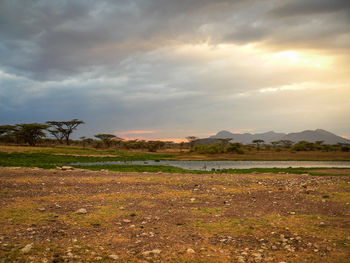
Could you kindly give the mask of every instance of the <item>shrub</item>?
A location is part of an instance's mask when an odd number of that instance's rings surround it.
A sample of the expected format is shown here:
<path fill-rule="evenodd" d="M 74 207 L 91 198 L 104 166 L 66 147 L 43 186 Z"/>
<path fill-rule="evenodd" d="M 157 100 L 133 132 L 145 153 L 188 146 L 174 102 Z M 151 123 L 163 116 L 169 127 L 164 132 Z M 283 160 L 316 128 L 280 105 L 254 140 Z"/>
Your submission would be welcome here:
<path fill-rule="evenodd" d="M 242 145 L 239 143 L 231 143 L 226 147 L 225 152 L 230 153 L 232 153 L 243 154 L 244 152 L 242 148 Z"/>

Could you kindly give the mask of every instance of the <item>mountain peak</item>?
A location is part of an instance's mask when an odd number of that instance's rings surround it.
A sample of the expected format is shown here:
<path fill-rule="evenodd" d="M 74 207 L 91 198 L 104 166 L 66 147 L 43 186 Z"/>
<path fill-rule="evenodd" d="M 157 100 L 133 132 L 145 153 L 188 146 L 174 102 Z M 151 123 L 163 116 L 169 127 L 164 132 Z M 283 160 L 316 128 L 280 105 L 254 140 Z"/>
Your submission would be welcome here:
<path fill-rule="evenodd" d="M 252 143 L 252 141 L 257 139 L 261 139 L 265 141 L 265 143 L 270 143 L 274 141 L 285 140 L 289 140 L 294 142 L 305 141 L 311 142 L 322 141 L 326 144 L 330 144 L 345 143 L 350 144 L 350 140 L 343 138 L 323 129 L 319 128 L 315 130 L 305 130 L 301 132 L 287 133 L 289 134 L 281 133 L 277 133 L 272 130 L 264 133 L 254 134 L 247 133 L 241 134 L 235 134 L 230 132 L 226 130 L 222 130 L 215 135 L 209 138 L 220 139 L 231 138 L 235 142 L 246 144 Z"/>

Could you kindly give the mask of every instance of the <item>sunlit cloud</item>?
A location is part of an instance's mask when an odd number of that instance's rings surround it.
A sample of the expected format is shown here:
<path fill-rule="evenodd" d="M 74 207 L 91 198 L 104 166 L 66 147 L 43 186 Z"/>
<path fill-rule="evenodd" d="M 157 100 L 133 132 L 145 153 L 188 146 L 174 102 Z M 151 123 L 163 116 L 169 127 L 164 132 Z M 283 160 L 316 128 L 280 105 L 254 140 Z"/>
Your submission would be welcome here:
<path fill-rule="evenodd" d="M 93 1 L 88 4 L 84 1 L 34 1 L 14 2 L 5 0 L 0 2 L 0 79 L 0 123 L 31 122 L 41 122 L 53 119 L 64 120 L 75 118 L 82 119 L 87 123 L 78 130 L 81 135 L 93 136 L 98 133 L 112 133 L 122 137 L 130 138 L 139 136 L 146 139 L 167 138 L 184 138 L 188 136 L 206 137 L 220 130 L 259 132 L 272 129 L 287 132 L 299 130 L 330 127 L 340 134 L 349 134 L 349 127 L 344 121 L 350 113 L 350 57 L 349 53 L 350 39 L 347 1 L 324 0 L 311 2 L 288 0 L 280 2 L 272 0 L 262 1 L 249 0 L 245 1 L 161 1 L 149 0 L 136 2 L 124 1 Z"/>

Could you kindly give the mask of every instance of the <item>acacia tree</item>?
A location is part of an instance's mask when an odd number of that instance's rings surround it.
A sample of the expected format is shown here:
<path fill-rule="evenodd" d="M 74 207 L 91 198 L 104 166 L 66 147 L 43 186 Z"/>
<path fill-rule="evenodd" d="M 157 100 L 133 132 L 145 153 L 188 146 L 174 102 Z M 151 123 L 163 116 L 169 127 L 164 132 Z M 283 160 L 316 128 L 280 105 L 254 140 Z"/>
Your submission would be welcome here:
<path fill-rule="evenodd" d="M 16 125 L 16 129 L 14 133 L 18 138 L 23 139 L 23 141 L 27 143 L 31 146 L 35 146 L 38 140 L 39 139 L 46 136 L 44 130 L 48 129 L 50 126 L 48 125 L 36 123 L 30 123 L 28 124 L 18 124 Z"/>
<path fill-rule="evenodd" d="M 260 139 L 255 139 L 257 140 L 253 140 L 252 143 L 255 143 L 257 146 L 258 151 L 260 149 L 260 145 L 264 143 L 264 140 Z"/>
<path fill-rule="evenodd" d="M 0 125 L 0 135 L 6 135 L 14 131 L 14 130 L 16 126 L 12 125 Z"/>
<path fill-rule="evenodd" d="M 166 143 L 162 141 L 148 141 L 146 144 L 146 148 L 147 148 L 149 152 L 155 152 L 159 149 L 163 148 L 164 147 Z"/>
<path fill-rule="evenodd" d="M 63 140 L 65 140 L 66 144 L 69 145 L 69 138 L 71 134 L 80 124 L 84 124 L 84 121 L 76 119 L 74 119 L 70 121 L 51 121 L 45 122 L 51 126 L 51 130 L 47 130 L 56 138 L 59 143 L 63 143 Z"/>
<path fill-rule="evenodd" d="M 104 143 L 106 147 L 110 147 L 111 143 L 113 138 L 116 138 L 116 136 L 112 134 L 98 134 L 93 137 L 95 137 L 99 139 Z"/>
<path fill-rule="evenodd" d="M 0 140 L 8 142 L 15 141 L 16 139 L 14 132 L 16 131 L 16 126 L 14 125 L 0 125 Z"/>
<path fill-rule="evenodd" d="M 281 140 L 277 142 L 282 145 L 282 146 L 286 148 L 290 148 L 293 144 L 293 141 L 287 140 Z"/>

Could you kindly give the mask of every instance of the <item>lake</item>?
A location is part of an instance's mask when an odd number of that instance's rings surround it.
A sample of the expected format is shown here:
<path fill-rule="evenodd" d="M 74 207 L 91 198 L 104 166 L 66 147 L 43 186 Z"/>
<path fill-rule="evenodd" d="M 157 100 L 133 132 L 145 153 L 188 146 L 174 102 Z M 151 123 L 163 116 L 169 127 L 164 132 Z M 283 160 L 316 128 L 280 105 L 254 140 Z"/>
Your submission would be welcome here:
<path fill-rule="evenodd" d="M 214 169 L 239 169 L 262 168 L 329 168 L 350 168 L 350 161 L 204 161 L 182 160 L 160 160 L 158 161 L 150 160 L 148 161 L 114 161 L 104 162 L 82 163 L 72 163 L 69 165 L 109 165 L 113 164 L 120 165 L 155 165 L 170 166 L 177 167 L 190 170 L 199 170 L 208 171 Z"/>

